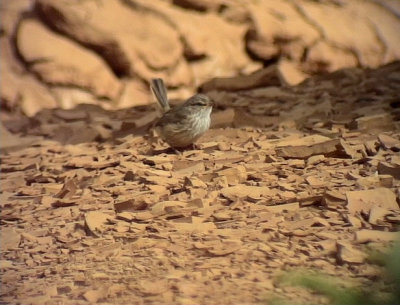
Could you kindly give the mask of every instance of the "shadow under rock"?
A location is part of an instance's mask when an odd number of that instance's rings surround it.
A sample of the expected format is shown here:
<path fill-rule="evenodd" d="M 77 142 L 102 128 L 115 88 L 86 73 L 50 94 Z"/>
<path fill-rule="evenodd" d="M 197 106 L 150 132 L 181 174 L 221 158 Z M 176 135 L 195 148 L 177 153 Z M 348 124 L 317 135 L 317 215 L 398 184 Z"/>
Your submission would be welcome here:
<path fill-rule="evenodd" d="M 17 134 L 23 138 L 31 136 L 41 137 L 47 139 L 57 141 L 63 144 L 76 144 L 96 141 L 101 142 L 110 141 L 130 135 L 139 136 L 147 134 L 159 115 L 153 106 L 140 106 L 132 108 L 112 111 L 106 110 L 97 105 L 81 104 L 72 109 L 43 109 L 31 118 L 21 115 L 9 115 L 3 116 L 2 122 L 6 129 L 12 133 Z"/>
<path fill-rule="evenodd" d="M 315 76 L 294 87 L 279 87 L 269 86 L 252 90 L 234 91 L 211 91 L 207 93 L 216 103 L 212 116 L 212 129 L 231 126 L 238 128 L 250 127 L 273 131 L 291 128 L 318 133 L 329 133 L 334 126 L 344 126 L 351 130 L 373 129 L 390 130 L 398 128 L 400 118 L 399 101 L 399 88 L 400 62 L 395 62 L 376 69 L 344 69 L 325 75 Z M 151 136 L 150 130 L 160 115 L 154 105 L 138 106 L 133 108 L 110 111 L 95 105 L 81 104 L 72 109 L 44 109 L 31 118 L 4 110 L 1 114 L 2 123 L 7 130 L 21 139 L 34 136 L 57 141 L 63 144 L 74 144 L 97 141 L 101 142 L 118 140 L 127 136 Z"/>

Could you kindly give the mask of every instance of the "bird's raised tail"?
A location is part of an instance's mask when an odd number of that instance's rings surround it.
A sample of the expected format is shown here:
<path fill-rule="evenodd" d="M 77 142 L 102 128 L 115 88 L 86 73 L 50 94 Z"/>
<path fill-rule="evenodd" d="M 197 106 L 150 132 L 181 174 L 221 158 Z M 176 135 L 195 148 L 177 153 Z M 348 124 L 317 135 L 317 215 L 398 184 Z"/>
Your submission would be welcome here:
<path fill-rule="evenodd" d="M 163 80 L 159 78 L 156 78 L 151 80 L 151 87 L 150 85 L 151 90 L 156 98 L 161 107 L 163 112 L 167 112 L 170 108 L 167 96 L 167 91 L 165 86 Z"/>

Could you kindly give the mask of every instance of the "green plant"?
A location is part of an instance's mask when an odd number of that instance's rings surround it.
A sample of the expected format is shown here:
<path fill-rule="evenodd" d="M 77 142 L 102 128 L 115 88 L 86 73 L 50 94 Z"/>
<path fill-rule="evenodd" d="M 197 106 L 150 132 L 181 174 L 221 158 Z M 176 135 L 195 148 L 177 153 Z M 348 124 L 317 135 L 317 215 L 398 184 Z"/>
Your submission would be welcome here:
<path fill-rule="evenodd" d="M 381 283 L 377 283 L 367 289 L 350 282 L 333 276 L 323 275 L 318 272 L 314 272 L 301 270 L 285 272 L 276 278 L 277 285 L 286 285 L 303 287 L 327 297 L 333 305 L 341 305 L 345 304 L 352 305 L 362 305 L 366 304 L 375 305 L 400 305 L 400 242 L 397 242 L 389 253 L 384 253 L 376 251 L 370 253 L 368 262 L 384 266 L 385 270 Z M 268 304 L 275 305 L 283 305 L 289 302 L 283 298 L 278 298 L 274 296 L 268 299 Z M 384 285 L 384 291 L 381 290 Z M 385 281 L 385 285 L 381 284 Z"/>

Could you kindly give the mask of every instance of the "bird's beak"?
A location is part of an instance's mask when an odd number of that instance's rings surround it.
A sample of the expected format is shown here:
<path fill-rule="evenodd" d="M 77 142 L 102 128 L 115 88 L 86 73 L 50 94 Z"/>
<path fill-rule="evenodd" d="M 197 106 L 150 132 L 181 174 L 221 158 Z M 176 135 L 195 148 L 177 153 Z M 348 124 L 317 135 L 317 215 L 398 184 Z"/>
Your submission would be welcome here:
<path fill-rule="evenodd" d="M 213 107 L 215 103 L 214 102 L 213 100 L 209 99 L 208 104 L 208 106 Z"/>

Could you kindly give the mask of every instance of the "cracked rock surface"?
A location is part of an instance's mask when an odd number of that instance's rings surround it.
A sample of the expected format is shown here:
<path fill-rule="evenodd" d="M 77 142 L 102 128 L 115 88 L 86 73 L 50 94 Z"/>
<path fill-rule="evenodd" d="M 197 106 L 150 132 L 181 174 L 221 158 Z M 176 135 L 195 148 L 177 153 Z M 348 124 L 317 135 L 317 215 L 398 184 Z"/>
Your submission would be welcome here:
<path fill-rule="evenodd" d="M 284 296 L 291 304 L 329 304 L 326 298 L 303 289 L 280 285 L 276 278 L 283 271 L 299 268 L 316 270 L 376 292 L 388 292 L 392 288 L 385 282 L 383 268 L 370 262 L 366 252 L 389 250 L 397 237 L 400 218 L 399 196 L 400 184 L 400 113 L 399 109 L 400 63 L 396 62 L 377 69 L 353 68 L 311 78 L 296 87 L 279 86 L 280 69 L 269 68 L 250 76 L 215 80 L 202 88 L 216 101 L 211 128 L 200 140 L 197 148 L 177 154 L 152 137 L 149 128 L 158 115 L 152 106 L 141 106 L 127 110 L 107 111 L 96 105 L 81 105 L 71 110 L 41 110 L 32 118 L 2 111 L 1 200 L 1 245 L 0 268 L 2 273 L 0 293 L 2 302 L 9 304 L 267 304 L 268 295 Z M 237 89 L 229 91 L 217 89 L 225 86 Z"/>

